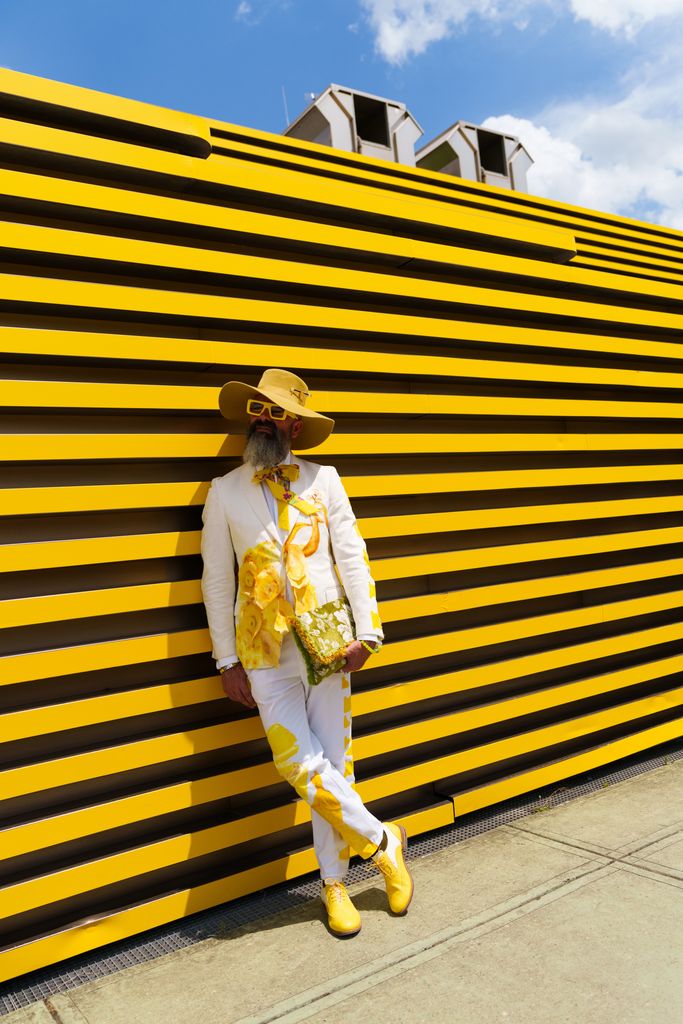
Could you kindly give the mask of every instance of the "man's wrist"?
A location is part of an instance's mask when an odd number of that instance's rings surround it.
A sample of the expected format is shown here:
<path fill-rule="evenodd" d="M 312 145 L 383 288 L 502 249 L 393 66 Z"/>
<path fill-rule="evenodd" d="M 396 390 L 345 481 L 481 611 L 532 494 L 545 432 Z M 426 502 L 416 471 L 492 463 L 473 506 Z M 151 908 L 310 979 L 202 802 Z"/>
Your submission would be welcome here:
<path fill-rule="evenodd" d="M 232 658 L 230 659 L 222 659 L 218 661 L 216 665 L 217 671 L 221 674 L 226 671 L 234 667 L 239 664 L 239 660 L 236 658 Z"/>
<path fill-rule="evenodd" d="M 377 654 L 381 647 L 381 642 L 376 638 L 369 638 L 367 639 L 358 637 L 358 640 L 363 647 L 371 654 Z"/>

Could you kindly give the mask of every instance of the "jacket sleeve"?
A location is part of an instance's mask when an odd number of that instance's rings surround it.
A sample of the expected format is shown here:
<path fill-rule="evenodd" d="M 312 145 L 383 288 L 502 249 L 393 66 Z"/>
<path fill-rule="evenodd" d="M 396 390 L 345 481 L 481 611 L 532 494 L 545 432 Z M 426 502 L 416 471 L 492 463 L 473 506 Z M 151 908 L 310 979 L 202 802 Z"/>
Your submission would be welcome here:
<path fill-rule="evenodd" d="M 203 524 L 201 549 L 204 565 L 202 579 L 202 591 L 211 636 L 214 659 L 221 660 L 231 658 L 237 660 L 235 638 L 234 606 L 236 585 L 234 552 L 228 523 L 221 499 L 218 478 L 212 482 L 203 511 Z"/>
<path fill-rule="evenodd" d="M 329 491 L 328 520 L 332 548 L 339 575 L 354 616 L 357 637 L 375 636 L 379 639 L 384 638 L 376 598 L 376 586 L 371 574 L 367 551 L 348 498 L 336 469 L 329 466 Z"/>

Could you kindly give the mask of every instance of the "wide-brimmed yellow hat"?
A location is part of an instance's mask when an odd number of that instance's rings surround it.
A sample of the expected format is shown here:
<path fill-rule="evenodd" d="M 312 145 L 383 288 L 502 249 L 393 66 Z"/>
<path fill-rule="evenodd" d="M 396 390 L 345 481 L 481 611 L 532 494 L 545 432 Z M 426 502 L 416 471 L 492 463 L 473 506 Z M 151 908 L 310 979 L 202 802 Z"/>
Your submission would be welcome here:
<path fill-rule="evenodd" d="M 247 402 L 251 397 L 263 398 L 282 407 L 289 413 L 302 419 L 303 427 L 294 444 L 297 451 L 312 448 L 322 443 L 331 434 L 335 421 L 306 407 L 306 401 L 310 396 L 306 383 L 299 377 L 287 370 L 273 368 L 265 370 L 257 387 L 238 381 L 230 381 L 222 387 L 219 398 L 219 407 L 231 433 L 246 433 L 251 420 L 246 410 Z"/>

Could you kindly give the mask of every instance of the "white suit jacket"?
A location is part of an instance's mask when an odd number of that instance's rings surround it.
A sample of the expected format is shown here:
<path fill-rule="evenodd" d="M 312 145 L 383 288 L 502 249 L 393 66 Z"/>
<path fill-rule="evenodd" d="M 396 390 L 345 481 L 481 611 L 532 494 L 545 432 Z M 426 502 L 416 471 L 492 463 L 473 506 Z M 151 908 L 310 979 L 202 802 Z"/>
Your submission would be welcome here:
<path fill-rule="evenodd" d="M 236 611 L 241 602 L 235 564 L 242 566 L 246 555 L 265 540 L 276 545 L 282 562 L 283 537 L 272 517 L 260 484 L 253 483 L 254 467 L 244 465 L 212 481 L 203 512 L 202 551 L 204 565 L 202 588 L 212 642 L 214 657 L 218 660 L 237 659 L 236 628 Z M 359 532 L 352 509 L 336 469 L 315 464 L 295 456 L 293 460 L 300 468 L 300 476 L 291 488 L 298 496 L 326 508 L 327 522 L 319 522 L 320 539 L 317 549 L 305 561 L 318 606 L 346 594 L 353 612 L 357 635 L 383 637 L 377 606 L 375 585 L 370 571 L 365 544 Z M 304 544 L 311 535 L 308 516 L 289 505 L 289 530 L 299 523 L 307 524 L 297 533 L 296 544 Z"/>

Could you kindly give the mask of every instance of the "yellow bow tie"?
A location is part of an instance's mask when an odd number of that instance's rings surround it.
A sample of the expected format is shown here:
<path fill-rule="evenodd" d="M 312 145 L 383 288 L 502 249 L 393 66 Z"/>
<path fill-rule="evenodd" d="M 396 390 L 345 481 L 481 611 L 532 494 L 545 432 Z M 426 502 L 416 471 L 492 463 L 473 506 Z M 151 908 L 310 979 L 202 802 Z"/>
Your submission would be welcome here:
<path fill-rule="evenodd" d="M 257 470 L 252 479 L 254 484 L 266 483 L 277 502 L 278 518 L 278 526 L 286 532 L 289 528 L 289 522 L 288 505 L 291 503 L 299 507 L 296 496 L 291 490 L 291 484 L 299 478 L 299 466 L 295 464 L 284 464 L 279 466 Z"/>

